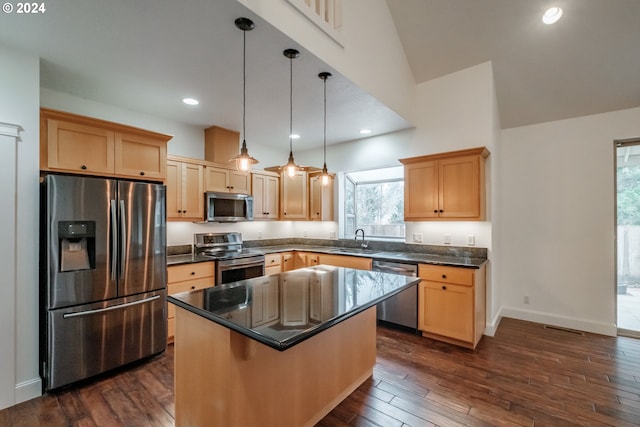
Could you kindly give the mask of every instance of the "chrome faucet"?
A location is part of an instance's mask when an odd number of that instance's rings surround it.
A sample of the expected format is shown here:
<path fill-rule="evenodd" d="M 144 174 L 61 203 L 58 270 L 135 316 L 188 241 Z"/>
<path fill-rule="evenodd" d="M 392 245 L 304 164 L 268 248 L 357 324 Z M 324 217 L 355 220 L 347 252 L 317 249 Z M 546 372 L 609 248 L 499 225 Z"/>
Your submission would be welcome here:
<path fill-rule="evenodd" d="M 365 249 L 368 247 L 368 242 L 365 242 L 365 234 L 363 229 L 361 228 L 355 230 L 355 236 L 354 240 L 357 240 L 358 234 L 358 232 L 362 231 L 362 242 L 361 246 L 364 250 Z"/>

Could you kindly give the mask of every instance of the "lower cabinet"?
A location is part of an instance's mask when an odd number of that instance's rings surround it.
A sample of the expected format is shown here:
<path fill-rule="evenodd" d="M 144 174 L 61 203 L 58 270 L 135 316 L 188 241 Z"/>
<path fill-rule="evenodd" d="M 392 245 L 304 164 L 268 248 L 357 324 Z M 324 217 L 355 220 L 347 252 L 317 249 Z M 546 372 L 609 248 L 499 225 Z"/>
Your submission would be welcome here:
<path fill-rule="evenodd" d="M 315 266 L 319 264 L 319 256 L 317 253 L 307 252 L 303 252 L 295 251 L 294 254 L 294 267 L 295 269 Z"/>
<path fill-rule="evenodd" d="M 282 256 L 279 252 L 274 254 L 265 254 L 265 275 L 269 275 L 281 273 L 283 271 L 282 264 Z"/>
<path fill-rule="evenodd" d="M 183 264 L 167 267 L 167 291 L 168 295 L 174 294 L 187 291 L 201 289 L 214 286 L 215 282 L 214 277 L 214 262 L 203 262 L 199 263 Z M 175 332 L 175 306 L 172 304 L 167 304 L 168 332 L 168 341 L 172 343 Z"/>
<path fill-rule="evenodd" d="M 424 336 L 471 348 L 475 348 L 482 336 L 486 325 L 485 302 L 485 265 L 478 269 L 419 264 L 419 276 L 422 280 L 419 285 L 418 306 L 418 327 Z"/>
<path fill-rule="evenodd" d="M 333 266 L 366 270 L 372 270 L 372 258 L 367 258 L 355 256 L 336 255 L 326 254 L 319 254 L 319 264 L 331 265 Z"/>

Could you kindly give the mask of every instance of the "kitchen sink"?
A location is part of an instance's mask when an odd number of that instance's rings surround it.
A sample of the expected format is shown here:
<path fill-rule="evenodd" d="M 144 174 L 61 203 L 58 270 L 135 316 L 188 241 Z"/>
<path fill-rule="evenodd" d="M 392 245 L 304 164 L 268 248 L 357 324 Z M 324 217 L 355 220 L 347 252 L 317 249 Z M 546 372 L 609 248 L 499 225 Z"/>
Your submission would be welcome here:
<path fill-rule="evenodd" d="M 368 249 L 358 248 L 336 248 L 338 249 L 333 249 L 330 251 L 331 253 L 350 254 L 370 254 L 368 255 L 374 254 L 379 252 L 377 251 Z"/>

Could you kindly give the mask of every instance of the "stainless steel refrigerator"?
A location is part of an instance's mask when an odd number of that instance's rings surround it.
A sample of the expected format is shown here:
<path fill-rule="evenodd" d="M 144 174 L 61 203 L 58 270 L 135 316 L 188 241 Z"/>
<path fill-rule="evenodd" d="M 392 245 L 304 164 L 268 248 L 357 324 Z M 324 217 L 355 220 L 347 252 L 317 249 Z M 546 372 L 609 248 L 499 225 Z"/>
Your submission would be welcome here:
<path fill-rule="evenodd" d="M 111 179 L 56 175 L 47 175 L 41 184 L 40 225 L 40 367 L 44 391 L 54 389 L 163 351 L 167 345 L 166 306 L 166 206 L 164 185 Z"/>

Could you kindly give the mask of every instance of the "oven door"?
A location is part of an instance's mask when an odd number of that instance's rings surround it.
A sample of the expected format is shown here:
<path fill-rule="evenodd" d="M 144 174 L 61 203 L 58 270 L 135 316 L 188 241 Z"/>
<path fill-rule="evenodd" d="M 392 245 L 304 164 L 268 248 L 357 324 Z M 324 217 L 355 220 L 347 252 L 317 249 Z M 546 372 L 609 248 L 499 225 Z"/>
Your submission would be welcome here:
<path fill-rule="evenodd" d="M 265 258 L 263 254 L 259 256 L 256 256 L 240 258 L 236 258 L 225 260 L 220 260 L 216 262 L 216 276 L 215 281 L 217 285 L 221 284 L 234 282 L 246 279 L 263 276 L 264 274 Z"/>

